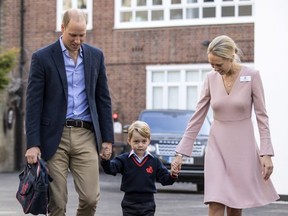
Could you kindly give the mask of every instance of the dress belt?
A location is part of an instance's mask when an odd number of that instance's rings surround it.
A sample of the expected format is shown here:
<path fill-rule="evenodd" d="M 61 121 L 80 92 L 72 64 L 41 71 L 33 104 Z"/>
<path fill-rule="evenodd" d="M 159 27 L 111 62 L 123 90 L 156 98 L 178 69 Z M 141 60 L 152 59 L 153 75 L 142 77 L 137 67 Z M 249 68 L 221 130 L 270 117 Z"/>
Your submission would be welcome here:
<path fill-rule="evenodd" d="M 77 127 L 84 128 L 89 130 L 94 131 L 93 124 L 90 122 L 85 121 L 81 120 L 70 119 L 66 119 L 65 124 L 66 127 Z"/>

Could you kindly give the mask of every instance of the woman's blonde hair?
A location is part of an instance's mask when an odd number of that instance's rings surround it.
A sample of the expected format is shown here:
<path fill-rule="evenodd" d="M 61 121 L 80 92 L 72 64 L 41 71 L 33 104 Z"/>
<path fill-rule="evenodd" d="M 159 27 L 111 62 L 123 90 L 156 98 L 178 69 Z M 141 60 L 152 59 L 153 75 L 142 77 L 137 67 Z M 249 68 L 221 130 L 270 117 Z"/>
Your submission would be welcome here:
<path fill-rule="evenodd" d="M 236 43 L 229 37 L 225 35 L 221 35 L 213 39 L 210 43 L 207 50 L 207 54 L 211 53 L 214 55 L 227 59 L 232 59 L 232 60 L 237 62 L 241 62 L 240 56 L 242 56 L 242 52 L 238 47 Z"/>
<path fill-rule="evenodd" d="M 145 138 L 146 138 L 150 139 L 151 133 L 149 125 L 145 122 L 141 121 L 136 121 L 132 123 L 128 129 L 128 140 L 131 140 L 132 136 L 134 131 L 136 131 L 142 136 Z"/>

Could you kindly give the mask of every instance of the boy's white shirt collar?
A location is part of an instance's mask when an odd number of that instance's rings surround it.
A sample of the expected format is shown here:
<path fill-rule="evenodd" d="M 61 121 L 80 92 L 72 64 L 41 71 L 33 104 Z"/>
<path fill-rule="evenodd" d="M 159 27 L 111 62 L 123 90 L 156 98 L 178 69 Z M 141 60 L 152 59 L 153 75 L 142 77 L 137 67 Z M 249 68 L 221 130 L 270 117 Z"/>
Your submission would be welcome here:
<path fill-rule="evenodd" d="M 135 155 L 136 158 L 139 163 L 141 163 L 145 157 L 146 158 L 148 155 L 152 155 L 150 156 L 155 157 L 147 150 L 146 150 L 142 159 L 140 159 L 137 155 L 134 150 L 131 150 L 131 151 L 128 157 L 132 157 L 130 156 Z"/>

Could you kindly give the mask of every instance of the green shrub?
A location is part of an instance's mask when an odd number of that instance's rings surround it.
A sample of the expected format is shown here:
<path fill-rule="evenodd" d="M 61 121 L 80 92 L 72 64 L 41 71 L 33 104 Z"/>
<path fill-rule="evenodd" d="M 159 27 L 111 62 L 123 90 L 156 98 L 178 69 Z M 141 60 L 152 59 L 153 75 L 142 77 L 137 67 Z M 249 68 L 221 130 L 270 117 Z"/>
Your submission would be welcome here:
<path fill-rule="evenodd" d="M 11 72 L 16 65 L 17 63 L 17 57 L 19 52 L 18 49 L 13 48 L 13 49 L 8 50 L 0 53 L 0 90 L 4 89 L 9 83 L 10 80 L 8 76 L 7 76 L 9 72 Z"/>

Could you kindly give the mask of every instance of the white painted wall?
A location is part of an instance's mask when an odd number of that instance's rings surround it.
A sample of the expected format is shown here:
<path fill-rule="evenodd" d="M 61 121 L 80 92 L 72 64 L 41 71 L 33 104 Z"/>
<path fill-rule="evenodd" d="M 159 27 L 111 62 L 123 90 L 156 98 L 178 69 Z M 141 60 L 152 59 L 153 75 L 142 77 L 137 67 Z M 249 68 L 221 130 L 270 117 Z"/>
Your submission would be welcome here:
<path fill-rule="evenodd" d="M 255 68 L 260 70 L 265 90 L 267 110 L 269 115 L 270 125 L 272 140 L 275 152 L 275 157 L 273 158 L 274 166 L 274 172 L 272 176 L 272 180 L 278 193 L 282 195 L 288 195 L 288 0 L 275 0 L 271 1 L 255 0 Z"/>

